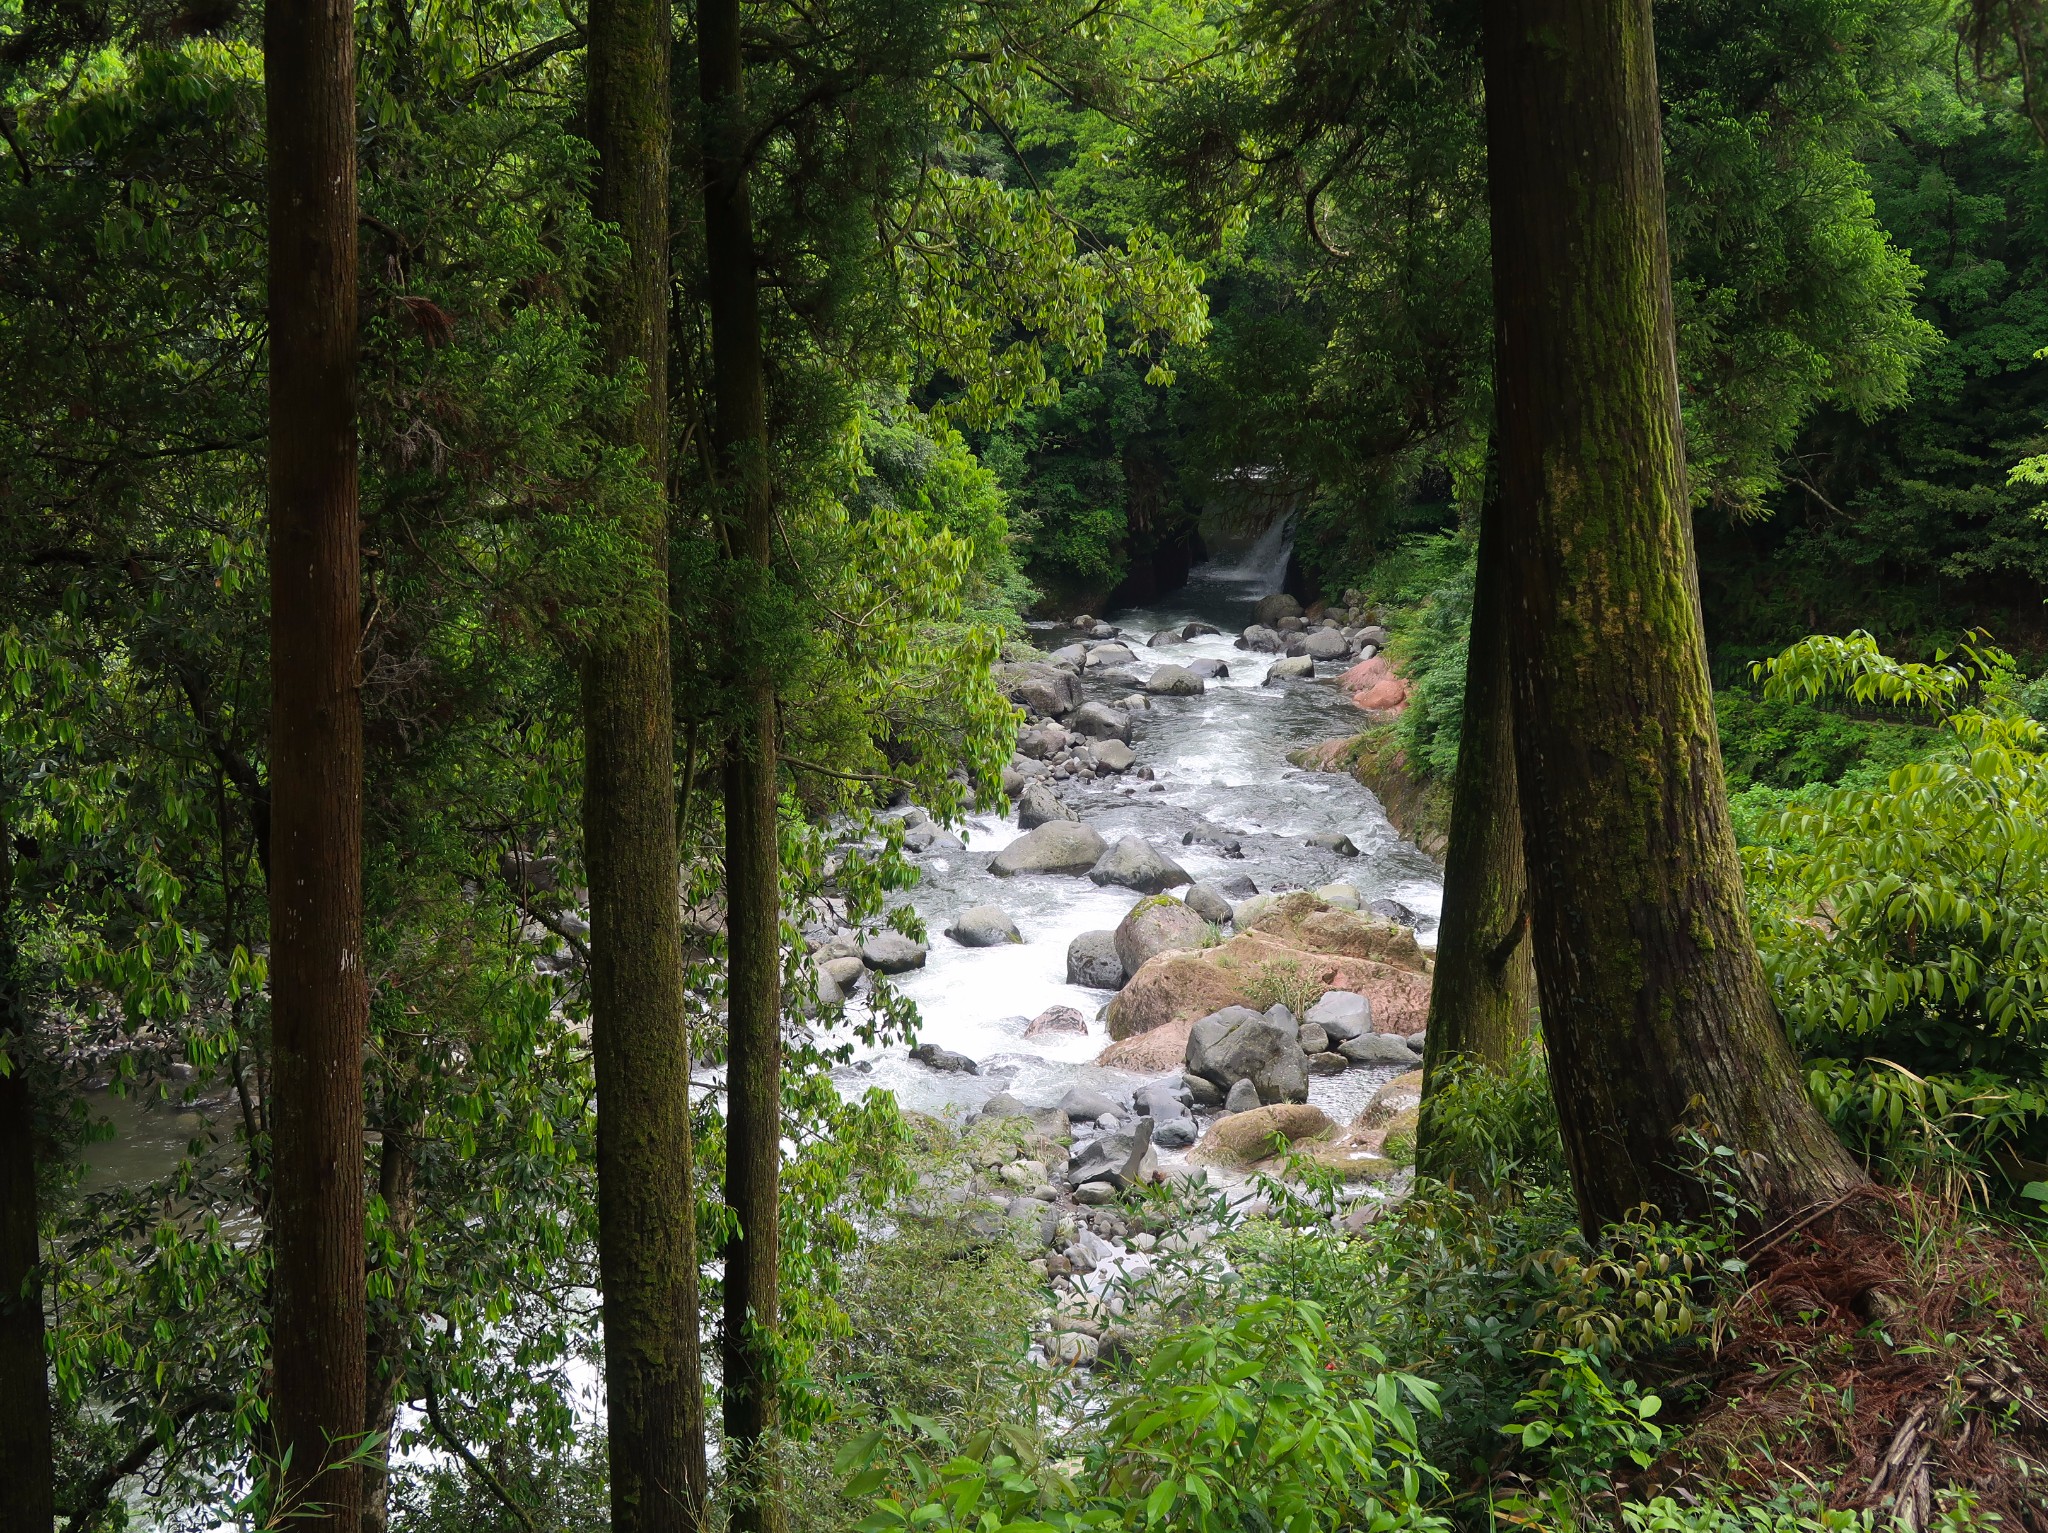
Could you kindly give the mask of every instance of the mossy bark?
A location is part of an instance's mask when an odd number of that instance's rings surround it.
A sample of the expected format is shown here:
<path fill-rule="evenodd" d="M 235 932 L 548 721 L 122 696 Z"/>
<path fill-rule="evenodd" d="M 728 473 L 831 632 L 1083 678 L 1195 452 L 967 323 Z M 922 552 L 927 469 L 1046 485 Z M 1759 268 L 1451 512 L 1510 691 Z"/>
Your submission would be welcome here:
<path fill-rule="evenodd" d="M 589 11 L 586 61 L 590 133 L 599 157 L 593 211 L 620 229 L 627 255 L 594 311 L 606 358 L 616 371 L 637 364 L 643 382 L 623 439 L 639 448 L 650 485 L 630 533 L 640 546 L 645 599 L 584 655 L 581 680 L 585 739 L 584 832 L 592 927 L 590 974 L 598 1109 L 597 1162 L 612 1526 L 621 1533 L 677 1533 L 700 1526 L 707 1493 L 689 1089 L 690 1045 L 683 991 L 667 584 L 667 349 L 671 36 L 669 8 L 653 0 L 598 0 Z"/>
<path fill-rule="evenodd" d="M 1516 779 L 1508 641 L 1508 571 L 1498 497 L 1490 494 L 1482 514 L 1460 739 L 1445 867 L 1444 898 L 1425 1047 L 1423 1104 L 1417 1163 L 1432 1171 L 1432 1096 L 1447 1062 L 1462 1058 L 1493 1068 L 1505 1065 L 1528 1035 L 1535 999 L 1535 975 L 1527 933 L 1528 911 L 1520 802 Z"/>
<path fill-rule="evenodd" d="M 747 164 L 744 75 L 738 0 L 705 0 L 698 11 L 703 129 L 707 279 L 713 359 L 712 436 L 733 570 L 727 663 L 737 707 L 724 762 L 728 959 L 726 1200 L 735 1230 L 724 1248 L 723 1411 L 729 1466 L 728 1516 L 736 1533 L 778 1528 L 782 1521 L 773 1439 L 777 1418 L 776 1338 L 779 1328 L 780 1016 L 780 912 L 775 689 L 763 663 L 764 647 L 745 621 L 769 581 L 773 519 L 763 346 Z"/>
<path fill-rule="evenodd" d="M 0 1047 L 7 1054 L 7 1072 L 0 1075 L 0 1489 L 0 1533 L 50 1533 L 54 1519 L 52 1436 L 39 1227 L 34 1107 L 28 1076 L 27 1047 L 29 1023 L 12 924 L 12 827 L 0 817 Z"/>
<path fill-rule="evenodd" d="M 1500 490 L 1511 558 L 1514 724 L 1539 987 L 1553 1086 L 1583 1223 L 1591 1232 L 1648 1201 L 1673 1217 L 1701 1211 L 1707 1194 L 1689 1168 L 1688 1127 L 1736 1149 L 1752 1196 L 1769 1211 L 1815 1205 L 1856 1185 L 1862 1175 L 1812 1106 L 1767 989 L 1746 916 L 1712 709 L 1682 456 L 1661 164 L 1660 120 L 1649 0 L 1487 0 L 1485 50 L 1495 284 Z"/>

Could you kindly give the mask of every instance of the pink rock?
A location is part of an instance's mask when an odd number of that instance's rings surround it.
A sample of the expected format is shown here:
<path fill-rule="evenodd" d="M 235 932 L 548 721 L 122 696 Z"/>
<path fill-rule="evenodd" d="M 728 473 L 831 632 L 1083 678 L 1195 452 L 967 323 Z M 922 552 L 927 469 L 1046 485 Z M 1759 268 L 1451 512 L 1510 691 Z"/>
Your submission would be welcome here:
<path fill-rule="evenodd" d="M 1376 655 L 1354 665 L 1337 679 L 1339 687 L 1348 692 L 1367 690 L 1393 674 L 1391 666 L 1384 656 Z"/>

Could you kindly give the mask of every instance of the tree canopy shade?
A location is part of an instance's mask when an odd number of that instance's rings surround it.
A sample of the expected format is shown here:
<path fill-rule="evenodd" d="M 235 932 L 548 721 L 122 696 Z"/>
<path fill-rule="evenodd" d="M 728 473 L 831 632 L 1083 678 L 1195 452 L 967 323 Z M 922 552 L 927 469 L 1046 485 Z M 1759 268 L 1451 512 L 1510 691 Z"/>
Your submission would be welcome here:
<path fill-rule="evenodd" d="M 1744 907 L 1707 676 L 1679 419 L 1653 42 L 1648 0 L 1489 0 L 1485 21 L 1502 511 L 1511 557 L 1516 746 L 1537 961 L 1553 1087 L 1583 1224 L 1590 1235 L 1647 1202 L 1672 1215 L 1707 1206 L 1689 1138 L 1734 1149 L 1745 1185 L 1768 1212 L 1799 1211 L 1834 1198 L 1864 1178 L 1813 1106 L 1768 992 Z"/>

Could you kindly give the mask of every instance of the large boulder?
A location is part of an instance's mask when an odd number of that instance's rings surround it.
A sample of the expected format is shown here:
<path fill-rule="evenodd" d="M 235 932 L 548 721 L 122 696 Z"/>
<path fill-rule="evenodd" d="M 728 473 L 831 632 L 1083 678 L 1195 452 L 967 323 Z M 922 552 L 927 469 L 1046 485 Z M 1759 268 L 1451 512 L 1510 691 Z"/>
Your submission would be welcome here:
<path fill-rule="evenodd" d="M 1154 670 L 1144 685 L 1149 694 L 1173 696 L 1200 696 L 1205 690 L 1205 681 L 1186 667 L 1175 665 L 1163 665 Z"/>
<path fill-rule="evenodd" d="M 1185 639 L 1179 630 L 1165 629 L 1154 633 L 1147 642 L 1147 648 L 1161 648 L 1184 643 Z"/>
<path fill-rule="evenodd" d="M 1216 1120 L 1189 1156 L 1193 1162 L 1246 1169 L 1274 1156 L 1276 1142 L 1289 1146 L 1326 1140 L 1335 1134 L 1335 1125 L 1321 1109 L 1311 1104 L 1287 1104 L 1267 1105 Z"/>
<path fill-rule="evenodd" d="M 1366 1033 L 1338 1042 L 1335 1050 L 1353 1064 L 1369 1066 L 1397 1066 L 1407 1069 L 1415 1063 L 1415 1054 L 1403 1037 L 1374 1033 Z"/>
<path fill-rule="evenodd" d="M 1073 672 L 1046 662 L 1027 661 L 997 665 L 992 676 L 1005 698 L 1034 713 L 1054 717 L 1063 716 L 1082 705 L 1080 680 Z"/>
<path fill-rule="evenodd" d="M 1073 1122 L 1094 1122 L 1105 1116 L 1116 1118 L 1122 1114 L 1118 1103 L 1104 1094 L 1081 1086 L 1076 1086 L 1069 1089 L 1058 1105 Z"/>
<path fill-rule="evenodd" d="M 1433 967 L 1431 957 L 1418 945 L 1413 930 L 1370 914 L 1337 909 L 1307 892 L 1298 891 L 1279 896 L 1250 922 L 1251 929 L 1312 952 L 1367 958 L 1425 975 Z M 1384 1031 L 1413 1032 L 1418 1028 L 1389 1027 Z"/>
<path fill-rule="evenodd" d="M 1029 1020 L 1024 1029 L 1023 1037 L 1032 1038 L 1056 1034 L 1085 1035 L 1088 1029 L 1086 1018 L 1075 1008 L 1055 1004 Z"/>
<path fill-rule="evenodd" d="M 1121 773 L 1129 770 L 1136 764 L 1136 756 L 1131 746 L 1117 739 L 1097 740 L 1089 749 L 1089 756 L 1099 771 L 1114 773 Z"/>
<path fill-rule="evenodd" d="M 887 974 L 896 974 L 923 967 L 927 953 L 926 945 L 895 931 L 882 931 L 862 943 L 860 957 L 868 969 Z"/>
<path fill-rule="evenodd" d="M 1113 934 L 1114 947 L 1126 976 L 1137 973 L 1145 963 L 1162 952 L 1201 949 L 1207 938 L 1208 922 L 1199 914 L 1173 896 L 1163 894 L 1141 899 L 1126 915 Z"/>
<path fill-rule="evenodd" d="M 1133 651 L 1123 643 L 1112 643 L 1095 644 L 1089 649 L 1087 659 L 1088 667 L 1092 669 L 1105 669 L 1116 665 L 1129 664 L 1136 658 Z"/>
<path fill-rule="evenodd" d="M 1152 894 L 1192 882 L 1191 876 L 1141 837 L 1126 836 L 1089 868 L 1090 881 L 1103 886 L 1114 885 Z"/>
<path fill-rule="evenodd" d="M 909 1050 L 910 1057 L 936 1071 L 947 1073 L 980 1074 L 978 1064 L 969 1057 L 933 1044 L 922 1044 Z"/>
<path fill-rule="evenodd" d="M 1279 653 L 1285 649 L 1285 639 L 1274 628 L 1259 624 L 1253 624 L 1244 629 L 1237 643 L 1239 647 L 1256 652 Z"/>
<path fill-rule="evenodd" d="M 1190 1031 L 1185 1057 L 1186 1070 L 1226 1089 L 1243 1080 L 1251 1080 L 1262 1103 L 1299 1102 L 1307 1097 L 1308 1067 L 1293 1019 L 1280 1007 L 1265 1015 L 1242 1006 L 1232 1006 L 1197 1021 Z"/>
<path fill-rule="evenodd" d="M 1202 881 L 1194 884 L 1184 897 L 1187 905 L 1207 922 L 1219 926 L 1228 924 L 1233 916 L 1231 902 L 1214 883 Z"/>
<path fill-rule="evenodd" d="M 1270 627 L 1277 626 L 1281 619 L 1288 617 L 1300 618 L 1303 610 L 1299 599 L 1285 593 L 1275 593 L 1260 599 L 1252 611 L 1255 623 Z"/>
<path fill-rule="evenodd" d="M 1094 867 L 1108 849 L 1104 839 L 1089 825 L 1061 819 L 1038 826 L 1004 848 L 991 860 L 990 871 L 1001 878 L 1029 872 L 1072 874 L 1084 874 Z"/>
<path fill-rule="evenodd" d="M 1065 804 L 1049 785 L 1043 782 L 1026 783 L 1018 800 L 1018 822 L 1020 829 L 1028 831 L 1055 821 L 1078 822 L 1079 816 Z"/>
<path fill-rule="evenodd" d="M 1202 657 L 1191 660 L 1186 667 L 1190 673 L 1206 681 L 1227 678 L 1230 673 L 1228 665 L 1220 659 Z"/>
<path fill-rule="evenodd" d="M 1339 630 L 1322 628 L 1307 635 L 1304 644 L 1304 653 L 1311 658 L 1320 661 L 1329 661 L 1343 658 L 1350 653 L 1350 644 Z"/>
<path fill-rule="evenodd" d="M 1333 989 L 1326 993 L 1305 1015 L 1303 1024 L 1320 1026 L 1333 1044 L 1373 1032 L 1373 1014 L 1370 1000 L 1363 995 Z"/>
<path fill-rule="evenodd" d="M 1077 709 L 1067 721 L 1073 732 L 1091 739 L 1115 739 L 1128 744 L 1131 738 L 1131 721 L 1127 713 L 1099 702 L 1090 702 Z"/>
<path fill-rule="evenodd" d="M 1313 678 L 1315 661 L 1306 655 L 1279 660 L 1270 665 L 1263 680 L 1263 685 L 1274 685 L 1291 680 Z"/>
<path fill-rule="evenodd" d="M 969 908 L 961 913 L 946 930 L 946 935 L 960 945 L 977 948 L 1024 942 L 1023 938 L 1013 919 L 999 907 L 985 904 Z"/>
<path fill-rule="evenodd" d="M 1107 931 L 1086 931 L 1073 938 L 1067 950 L 1066 967 L 1066 983 L 1092 988 L 1113 990 L 1120 987 L 1125 977 L 1125 971 L 1117 949 L 1114 933 Z"/>
<path fill-rule="evenodd" d="M 1130 1130 L 1106 1134 L 1083 1145 L 1069 1160 L 1066 1176 L 1077 1187 L 1086 1182 L 1105 1181 L 1118 1188 L 1152 1180 L 1157 1171 L 1157 1158 L 1151 1147 L 1153 1119 L 1140 1116 Z"/>
<path fill-rule="evenodd" d="M 1368 1129 L 1385 1126 L 1409 1110 L 1420 1108 L 1424 1072 L 1414 1069 L 1383 1082 L 1353 1123 L 1355 1129 Z"/>
<path fill-rule="evenodd" d="M 1071 667 L 1079 671 L 1085 664 L 1087 653 L 1087 645 L 1077 642 L 1062 647 L 1052 652 L 1050 658 L 1054 664 Z"/>

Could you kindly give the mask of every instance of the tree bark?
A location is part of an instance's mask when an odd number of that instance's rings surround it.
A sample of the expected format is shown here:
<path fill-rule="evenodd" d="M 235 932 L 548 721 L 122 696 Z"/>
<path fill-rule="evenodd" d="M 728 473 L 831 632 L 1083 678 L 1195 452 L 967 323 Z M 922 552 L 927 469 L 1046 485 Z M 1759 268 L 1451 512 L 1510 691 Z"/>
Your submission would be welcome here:
<path fill-rule="evenodd" d="M 1511 556 L 1514 723 L 1538 976 L 1553 1087 L 1583 1224 L 1590 1234 L 1647 1201 L 1672 1218 L 1704 1211 L 1707 1193 L 1688 1168 L 1687 1128 L 1737 1149 L 1750 1196 L 1769 1212 L 1815 1205 L 1857 1185 L 1862 1175 L 1808 1101 L 1796 1059 L 1775 1013 L 1750 932 L 1728 811 L 1705 653 L 1680 432 L 1650 0 L 1486 0 L 1485 23 L 1501 488 Z"/>
<path fill-rule="evenodd" d="M 0 1044 L 9 1065 L 0 1078 L 0 1487 L 0 1533 L 50 1533 L 54 1517 L 53 1444 L 40 1249 L 34 1111 L 28 1075 L 27 1045 L 29 1024 L 12 921 L 12 829 L 0 815 Z"/>
<path fill-rule="evenodd" d="M 358 333 L 353 12 L 348 0 L 270 0 L 265 13 L 269 225 L 271 722 L 270 991 L 274 1051 L 272 1415 L 280 1450 L 288 1456 L 280 1494 L 297 1527 L 357 1533 L 361 1476 L 349 1463 L 364 1422 L 363 1057 L 367 1012 L 363 943 L 359 548 L 356 411 Z"/>
<path fill-rule="evenodd" d="M 1462 1059 L 1501 1069 L 1528 1036 L 1535 1002 L 1535 973 L 1527 936 L 1528 910 L 1520 800 L 1516 779 L 1508 634 L 1508 567 L 1498 495 L 1489 490 L 1481 516 L 1463 712 L 1445 865 L 1444 899 L 1425 1047 L 1423 1102 L 1418 1138 L 1418 1165 L 1433 1174 L 1433 1093 L 1446 1063 Z"/>
<path fill-rule="evenodd" d="M 701 0 L 699 18 L 708 290 L 713 354 L 712 440 L 721 484 L 731 497 L 729 543 L 736 573 L 729 659 L 738 707 L 724 765 L 728 943 L 728 1086 L 726 1200 L 736 1229 L 724 1252 L 723 1416 L 731 1468 L 730 1517 L 736 1533 L 763 1533 L 782 1524 L 772 1439 L 777 1419 L 776 1335 L 779 1329 L 780 1012 L 780 922 L 775 693 L 740 620 L 769 578 L 773 513 L 763 348 L 745 147 L 745 99 L 738 0 Z"/>
<path fill-rule="evenodd" d="M 667 352 L 671 39 L 668 7 L 657 0 L 601 0 L 590 9 L 586 61 L 590 131 L 600 165 L 593 210 L 620 229 L 628 254 L 613 286 L 599 297 L 597 319 L 607 362 L 616 370 L 637 369 L 642 380 L 625 440 L 639 448 L 648 482 L 643 512 L 627 532 L 640 544 L 642 589 L 629 621 L 591 647 L 582 664 L 585 764 L 583 822 L 592 925 L 590 974 L 598 1103 L 599 1253 L 603 1294 L 612 1522 L 618 1533 L 680 1533 L 700 1526 L 707 1491 L 689 1087 L 690 1044 L 683 991 L 667 579 Z"/>

